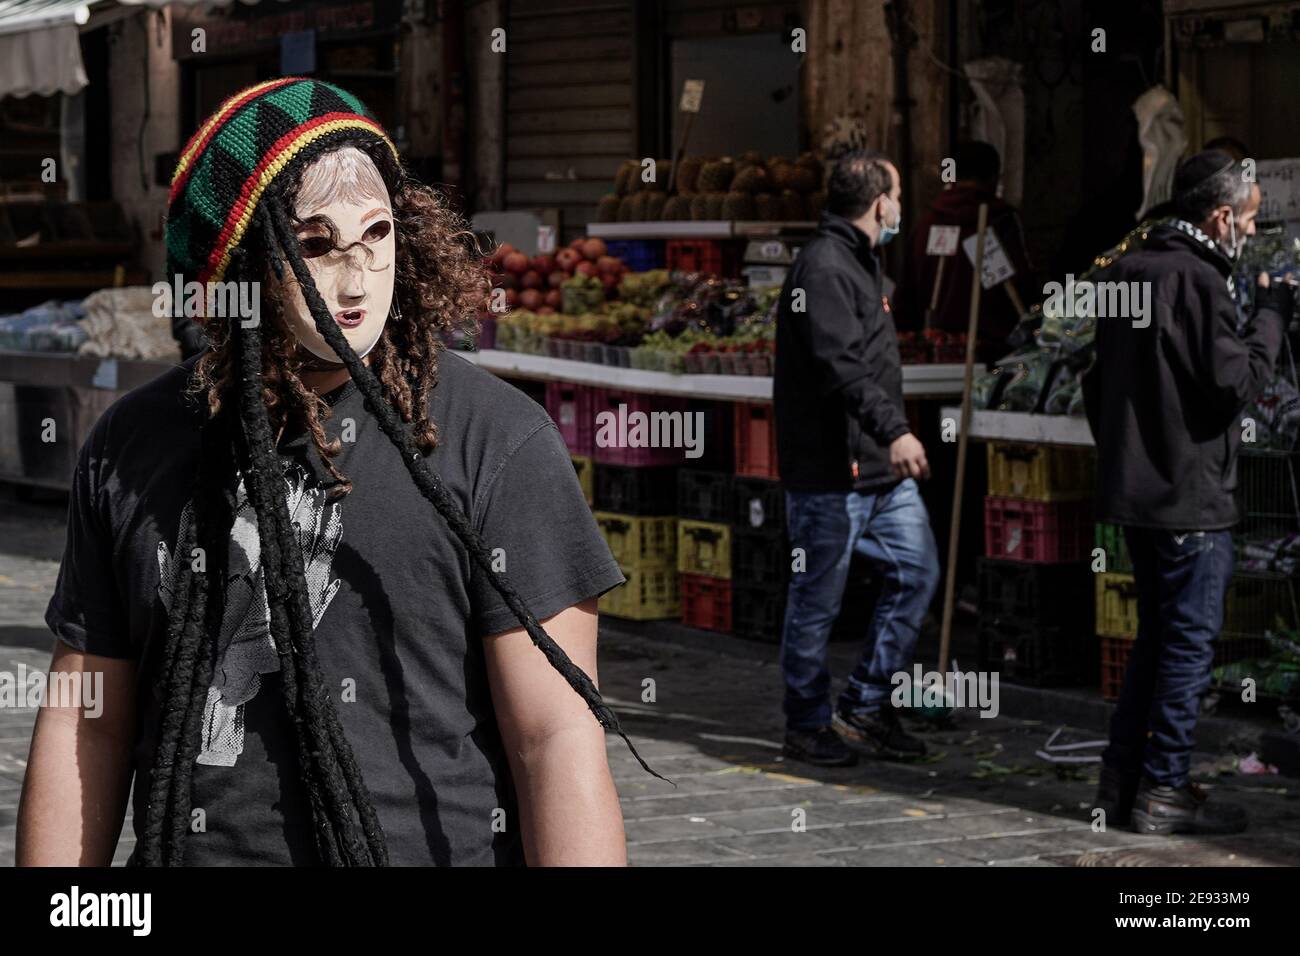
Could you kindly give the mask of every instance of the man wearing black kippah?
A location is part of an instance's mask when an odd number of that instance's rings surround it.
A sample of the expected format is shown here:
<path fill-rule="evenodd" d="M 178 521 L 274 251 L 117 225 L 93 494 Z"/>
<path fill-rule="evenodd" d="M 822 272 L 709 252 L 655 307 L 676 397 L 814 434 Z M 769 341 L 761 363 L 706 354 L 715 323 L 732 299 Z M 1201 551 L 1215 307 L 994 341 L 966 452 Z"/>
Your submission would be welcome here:
<path fill-rule="evenodd" d="M 1139 627 L 1110 731 L 1098 799 L 1110 823 L 1126 823 L 1145 833 L 1230 833 L 1246 828 L 1242 809 L 1210 800 L 1188 779 L 1200 698 L 1208 686 L 1233 562 L 1232 526 L 1239 520 L 1234 500 L 1237 454 L 1242 438 L 1241 412 L 1271 378 L 1293 302 L 1291 286 L 1260 276 L 1253 319 L 1245 316 L 1230 275 L 1246 239 L 1253 234 L 1261 195 L 1242 162 L 1219 150 L 1209 150 L 1191 157 L 1176 171 L 1172 220 L 1152 227 L 1141 248 L 1117 259 L 1094 280 L 1122 283 L 1148 305 L 1140 316 L 1100 318 L 1097 323 L 1095 363 L 1083 380 L 1086 408 L 1097 447 L 1097 519 L 1123 526 L 1138 590 Z"/>

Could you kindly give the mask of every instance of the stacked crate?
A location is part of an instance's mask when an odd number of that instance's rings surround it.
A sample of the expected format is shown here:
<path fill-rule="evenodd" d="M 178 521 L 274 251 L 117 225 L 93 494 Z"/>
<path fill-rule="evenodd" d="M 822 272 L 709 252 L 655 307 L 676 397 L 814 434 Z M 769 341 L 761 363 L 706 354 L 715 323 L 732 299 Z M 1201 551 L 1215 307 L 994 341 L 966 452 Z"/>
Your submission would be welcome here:
<path fill-rule="evenodd" d="M 1092 482 L 1091 450 L 1010 444 L 992 444 L 988 454 L 989 493 L 985 500 L 985 556 L 979 562 L 980 613 L 978 635 L 980 669 L 997 671 L 1018 682 L 1042 686 L 1062 686 L 1089 682 L 1095 676 L 1097 659 L 1093 627 L 1094 585 L 1089 560 L 1093 539 L 1090 502 Z"/>
<path fill-rule="evenodd" d="M 1094 547 L 1101 553 L 1102 562 L 1096 575 L 1095 594 L 1095 614 L 1100 652 L 1100 670 L 1102 699 L 1113 700 L 1118 698 L 1129 656 L 1137 631 L 1137 600 L 1131 562 L 1121 527 L 1098 522 L 1095 527 Z"/>
<path fill-rule="evenodd" d="M 719 548 L 723 542 L 730 544 L 730 529 L 726 521 L 730 512 L 733 475 L 727 472 L 682 467 L 677 474 L 678 568 L 680 577 L 682 620 L 688 626 L 729 633 L 733 628 L 731 567 L 728 553 L 724 575 Z"/>
<path fill-rule="evenodd" d="M 734 478 L 728 517 L 731 526 L 732 568 L 733 633 L 746 639 L 776 644 L 781 638 L 791 564 L 791 555 L 786 532 L 784 492 L 779 483 L 771 478 L 739 474 Z"/>

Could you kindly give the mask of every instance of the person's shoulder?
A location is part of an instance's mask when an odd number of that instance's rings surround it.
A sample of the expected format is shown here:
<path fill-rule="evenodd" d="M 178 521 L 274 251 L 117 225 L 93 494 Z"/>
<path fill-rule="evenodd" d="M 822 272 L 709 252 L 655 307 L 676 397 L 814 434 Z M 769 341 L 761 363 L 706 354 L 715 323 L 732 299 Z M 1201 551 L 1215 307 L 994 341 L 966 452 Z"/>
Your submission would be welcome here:
<path fill-rule="evenodd" d="M 104 449 L 147 434 L 150 441 L 166 442 L 165 432 L 170 428 L 187 428 L 200 422 L 200 404 L 187 391 L 197 360 L 197 356 L 168 368 L 153 379 L 128 391 L 110 404 L 100 416 L 89 433 L 87 445 L 99 449 Z"/>
<path fill-rule="evenodd" d="M 538 429 L 552 423 L 545 409 L 525 392 L 480 366 L 460 353 L 448 350 L 439 355 L 437 384 L 429 410 L 441 433 L 451 429 L 462 432 L 465 439 L 482 441 L 485 445 L 518 444 Z"/>

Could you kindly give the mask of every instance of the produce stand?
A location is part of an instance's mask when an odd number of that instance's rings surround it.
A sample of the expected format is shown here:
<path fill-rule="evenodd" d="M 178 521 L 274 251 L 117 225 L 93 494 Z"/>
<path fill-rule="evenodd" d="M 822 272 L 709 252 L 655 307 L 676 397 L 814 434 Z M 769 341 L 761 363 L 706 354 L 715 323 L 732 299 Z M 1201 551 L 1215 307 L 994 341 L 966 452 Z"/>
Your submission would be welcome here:
<path fill-rule="evenodd" d="M 150 381 L 173 366 L 168 363 L 82 356 L 70 353 L 47 353 L 0 350 L 0 480 L 31 486 L 68 490 L 75 469 L 76 455 L 96 420 L 114 401 L 128 391 Z M 43 441 L 47 420 L 53 421 L 53 440 Z"/>

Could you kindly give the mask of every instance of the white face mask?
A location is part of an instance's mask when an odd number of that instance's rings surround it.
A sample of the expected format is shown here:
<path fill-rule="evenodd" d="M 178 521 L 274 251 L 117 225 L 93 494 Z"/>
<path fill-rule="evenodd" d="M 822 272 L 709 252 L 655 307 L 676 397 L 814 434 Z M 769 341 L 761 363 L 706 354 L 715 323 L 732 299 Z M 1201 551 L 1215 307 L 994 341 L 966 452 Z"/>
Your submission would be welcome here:
<path fill-rule="evenodd" d="M 353 350 L 363 358 L 373 349 L 383 331 L 393 304 L 395 277 L 395 223 L 389 201 L 358 194 L 355 189 L 342 188 L 340 197 L 308 209 L 300 207 L 295 210 L 300 220 L 319 215 L 328 219 L 335 227 L 338 248 L 329 248 L 329 233 L 317 226 L 304 226 L 298 230 L 300 250 L 318 292 Z M 299 286 L 288 269 L 281 299 L 285 320 L 302 347 L 327 363 L 338 364 L 341 360 L 319 332 Z"/>

